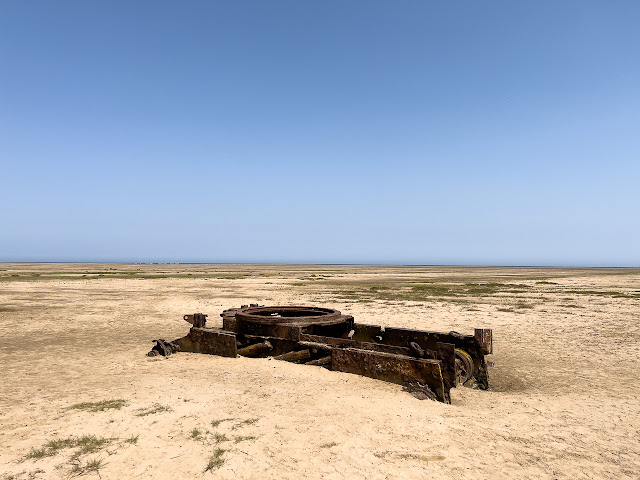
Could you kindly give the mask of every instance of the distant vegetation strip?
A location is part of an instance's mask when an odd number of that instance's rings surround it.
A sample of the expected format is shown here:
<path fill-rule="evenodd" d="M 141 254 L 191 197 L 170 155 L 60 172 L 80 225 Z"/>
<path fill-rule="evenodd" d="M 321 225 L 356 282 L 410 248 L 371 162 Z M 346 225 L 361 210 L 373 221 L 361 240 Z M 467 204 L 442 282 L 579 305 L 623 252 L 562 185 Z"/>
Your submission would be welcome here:
<path fill-rule="evenodd" d="M 186 279 L 219 279 L 234 280 L 255 277 L 274 277 L 278 274 L 264 273 L 159 273 L 137 272 L 82 272 L 70 271 L 68 272 L 31 272 L 9 273 L 0 274 L 0 282 L 55 280 L 84 280 L 109 279 L 165 279 L 169 278 Z"/>
<path fill-rule="evenodd" d="M 317 282 L 295 283 L 297 287 L 332 297 L 337 300 L 364 303 L 379 301 L 412 301 L 416 302 L 435 301 L 442 301 L 459 303 L 480 302 L 508 298 L 519 301 L 515 308 L 532 308 L 531 304 L 523 303 L 523 301 L 533 301 L 541 295 L 550 294 L 597 296 L 615 298 L 640 299 L 640 291 L 583 290 L 572 287 L 562 288 L 557 282 L 539 281 L 532 283 L 487 282 L 456 282 L 429 279 L 421 281 L 418 280 L 368 283 L 364 282 Z"/>

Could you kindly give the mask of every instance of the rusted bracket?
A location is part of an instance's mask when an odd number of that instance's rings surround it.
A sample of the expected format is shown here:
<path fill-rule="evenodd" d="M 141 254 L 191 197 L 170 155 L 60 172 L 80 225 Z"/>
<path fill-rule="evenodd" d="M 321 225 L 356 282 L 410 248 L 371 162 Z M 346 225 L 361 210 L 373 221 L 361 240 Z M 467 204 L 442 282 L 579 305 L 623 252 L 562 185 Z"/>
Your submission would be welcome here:
<path fill-rule="evenodd" d="M 197 328 L 202 328 L 206 326 L 206 321 L 207 315 L 200 313 L 195 313 L 190 315 L 184 315 L 183 319 Z"/>

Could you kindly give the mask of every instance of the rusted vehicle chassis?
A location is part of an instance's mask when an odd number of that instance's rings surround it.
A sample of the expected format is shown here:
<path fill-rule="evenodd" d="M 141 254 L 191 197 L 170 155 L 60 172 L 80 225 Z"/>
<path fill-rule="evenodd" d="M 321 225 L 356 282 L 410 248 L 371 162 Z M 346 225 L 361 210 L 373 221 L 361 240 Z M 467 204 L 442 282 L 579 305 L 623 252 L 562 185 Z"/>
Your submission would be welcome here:
<path fill-rule="evenodd" d="M 472 382 L 482 389 L 488 389 L 489 383 L 485 355 L 492 354 L 492 331 L 488 329 L 475 329 L 474 335 L 413 330 L 355 323 L 353 317 L 332 309 L 315 307 L 279 306 L 267 307 L 253 304 L 236 309 L 222 311 L 223 328 L 206 327 L 206 315 L 198 313 L 184 316 L 184 320 L 192 324 L 189 334 L 172 342 L 158 340 L 149 355 L 165 355 L 178 351 L 210 354 L 228 357 L 272 357 L 281 360 L 325 367 L 332 370 L 357 374 L 402 385 L 418 398 L 429 398 L 450 404 L 450 390 L 457 385 Z"/>

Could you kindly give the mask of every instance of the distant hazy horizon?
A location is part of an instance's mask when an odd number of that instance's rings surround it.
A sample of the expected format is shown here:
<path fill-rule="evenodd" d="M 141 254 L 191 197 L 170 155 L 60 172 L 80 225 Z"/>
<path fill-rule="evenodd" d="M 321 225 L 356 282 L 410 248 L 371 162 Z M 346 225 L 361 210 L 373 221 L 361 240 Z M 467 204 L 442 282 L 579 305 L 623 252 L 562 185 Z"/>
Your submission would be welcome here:
<path fill-rule="evenodd" d="M 575 268 L 630 269 L 639 269 L 640 265 L 634 265 L 560 264 L 463 264 L 411 263 L 354 263 L 340 262 L 336 263 L 326 262 L 260 262 L 226 261 L 222 262 L 210 261 L 195 261 L 191 262 L 173 261 L 106 261 L 94 260 L 90 261 L 76 260 L 57 260 L 49 261 L 12 260 L 8 261 L 0 261 L 1 264 L 84 264 L 147 265 L 244 265 L 249 266 L 254 265 L 265 266 L 269 265 L 278 266 L 377 266 L 414 267 L 427 267 L 494 268 Z"/>

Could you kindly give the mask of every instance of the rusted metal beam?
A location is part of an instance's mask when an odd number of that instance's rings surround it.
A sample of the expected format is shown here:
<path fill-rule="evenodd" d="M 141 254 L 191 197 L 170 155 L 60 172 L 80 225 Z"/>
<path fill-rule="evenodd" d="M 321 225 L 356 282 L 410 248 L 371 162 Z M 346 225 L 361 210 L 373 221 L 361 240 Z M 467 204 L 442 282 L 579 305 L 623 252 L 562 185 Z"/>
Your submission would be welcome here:
<path fill-rule="evenodd" d="M 329 356 L 322 357 L 318 359 L 309 361 L 304 364 L 306 365 L 323 366 L 332 364 L 331 363 L 331 358 L 332 358 L 329 354 Z"/>
<path fill-rule="evenodd" d="M 238 334 L 237 337 L 240 342 L 239 348 L 260 342 L 267 341 L 274 347 L 268 352 L 270 356 L 275 356 L 301 349 L 300 343 L 294 340 L 271 337 L 265 337 L 253 335 Z"/>
<path fill-rule="evenodd" d="M 355 348 L 393 354 L 412 356 L 412 353 L 410 349 L 406 347 L 400 347 L 389 345 L 379 344 L 368 342 L 362 342 L 351 340 L 347 338 L 337 338 L 317 335 L 301 334 L 300 339 L 301 342 L 311 342 L 329 345 L 337 347 L 344 347 Z"/>
<path fill-rule="evenodd" d="M 237 350 L 237 354 L 241 356 L 250 357 L 255 357 L 268 352 L 273 349 L 272 345 L 268 340 L 263 342 L 254 344 Z"/>
<path fill-rule="evenodd" d="M 306 350 L 302 350 L 290 352 L 280 355 L 273 357 L 274 359 L 279 360 L 286 361 L 294 363 L 310 361 L 311 357 L 311 353 L 309 349 L 304 349 Z"/>

